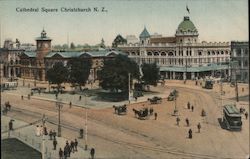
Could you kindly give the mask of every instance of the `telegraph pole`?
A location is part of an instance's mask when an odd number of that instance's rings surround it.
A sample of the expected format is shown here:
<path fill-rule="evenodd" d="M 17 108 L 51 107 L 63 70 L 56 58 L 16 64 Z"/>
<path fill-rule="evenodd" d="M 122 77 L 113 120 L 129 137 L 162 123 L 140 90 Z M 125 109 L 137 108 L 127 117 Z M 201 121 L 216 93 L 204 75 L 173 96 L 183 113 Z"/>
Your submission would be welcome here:
<path fill-rule="evenodd" d="M 128 73 L 128 99 L 130 105 L 130 73 Z"/>
<path fill-rule="evenodd" d="M 60 112 L 63 106 L 60 100 L 57 100 L 56 102 L 56 106 L 58 109 L 58 137 L 61 137 L 61 129 L 60 116 L 61 115 Z"/>
<path fill-rule="evenodd" d="M 42 133 L 43 131 L 42 138 L 42 159 L 46 159 L 45 156 L 45 136 L 44 135 L 45 131 L 44 133 L 45 121 L 45 114 L 43 114 L 42 123 L 43 121 L 43 129 Z"/>
<path fill-rule="evenodd" d="M 87 94 L 84 95 L 85 99 L 85 149 L 86 151 L 88 146 L 87 145 L 87 118 L 88 114 L 87 113 L 88 109 L 86 105 L 86 97 L 87 99 L 86 95 Z"/>

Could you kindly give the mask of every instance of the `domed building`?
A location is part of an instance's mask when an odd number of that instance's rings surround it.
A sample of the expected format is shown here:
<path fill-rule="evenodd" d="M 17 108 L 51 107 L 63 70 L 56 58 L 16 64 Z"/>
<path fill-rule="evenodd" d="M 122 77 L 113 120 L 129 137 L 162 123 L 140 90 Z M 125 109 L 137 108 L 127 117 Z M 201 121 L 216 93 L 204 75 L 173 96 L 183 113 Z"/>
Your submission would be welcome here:
<path fill-rule="evenodd" d="M 160 67 L 160 71 L 162 78 L 169 79 L 195 79 L 199 77 L 211 76 L 215 77 L 221 74 L 226 77 L 228 77 L 230 73 L 228 64 L 230 59 L 230 42 L 204 42 L 206 41 L 199 42 L 199 35 L 198 30 L 194 24 L 188 16 L 185 16 L 183 20 L 178 26 L 174 36 L 170 36 L 164 37 L 165 36 L 158 37 L 152 36 L 149 31 L 145 27 L 142 32 L 139 36 L 140 40 L 138 43 L 132 44 L 128 44 L 118 45 L 119 49 L 127 53 L 129 57 L 133 59 L 140 65 L 144 63 L 156 63 Z"/>

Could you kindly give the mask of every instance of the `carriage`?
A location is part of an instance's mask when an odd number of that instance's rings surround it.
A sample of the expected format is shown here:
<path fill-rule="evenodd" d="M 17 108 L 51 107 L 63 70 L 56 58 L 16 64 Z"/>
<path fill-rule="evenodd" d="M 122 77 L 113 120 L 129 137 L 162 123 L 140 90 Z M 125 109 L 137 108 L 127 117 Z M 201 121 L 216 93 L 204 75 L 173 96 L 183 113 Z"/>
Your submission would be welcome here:
<path fill-rule="evenodd" d="M 162 102 L 162 98 L 160 97 L 155 96 L 152 98 L 148 98 L 148 102 L 149 100 L 151 104 L 158 104 Z"/>
<path fill-rule="evenodd" d="M 115 109 L 115 115 L 117 113 L 119 115 L 126 114 L 127 112 L 127 105 L 125 104 L 121 106 L 117 106 L 113 105 L 114 111 Z"/>
<path fill-rule="evenodd" d="M 133 109 L 134 113 L 135 113 L 135 117 L 141 120 L 143 120 L 148 119 L 151 113 L 150 114 L 148 108 L 143 108 L 145 109 L 139 110 Z"/>
<path fill-rule="evenodd" d="M 175 90 L 171 91 L 167 99 L 168 101 L 172 101 L 175 100 L 175 99 L 178 95 L 178 91 L 174 89 Z"/>

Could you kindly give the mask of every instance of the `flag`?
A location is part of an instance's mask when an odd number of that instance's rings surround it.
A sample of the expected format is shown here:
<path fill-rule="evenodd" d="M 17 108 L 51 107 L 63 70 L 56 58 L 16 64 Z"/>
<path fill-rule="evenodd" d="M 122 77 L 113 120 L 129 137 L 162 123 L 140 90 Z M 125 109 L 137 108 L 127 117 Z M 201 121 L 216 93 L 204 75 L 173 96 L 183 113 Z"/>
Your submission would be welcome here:
<path fill-rule="evenodd" d="M 190 15 L 190 12 L 188 6 L 186 4 L 186 9 Z"/>

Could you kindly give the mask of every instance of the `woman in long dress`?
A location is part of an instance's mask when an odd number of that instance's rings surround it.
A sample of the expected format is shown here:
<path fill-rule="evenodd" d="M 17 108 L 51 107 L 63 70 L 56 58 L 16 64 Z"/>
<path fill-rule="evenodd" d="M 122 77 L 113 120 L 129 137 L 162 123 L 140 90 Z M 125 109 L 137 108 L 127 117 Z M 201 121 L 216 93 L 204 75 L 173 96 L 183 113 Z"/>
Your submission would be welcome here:
<path fill-rule="evenodd" d="M 40 128 L 37 124 L 36 129 L 36 136 L 40 136 Z"/>

